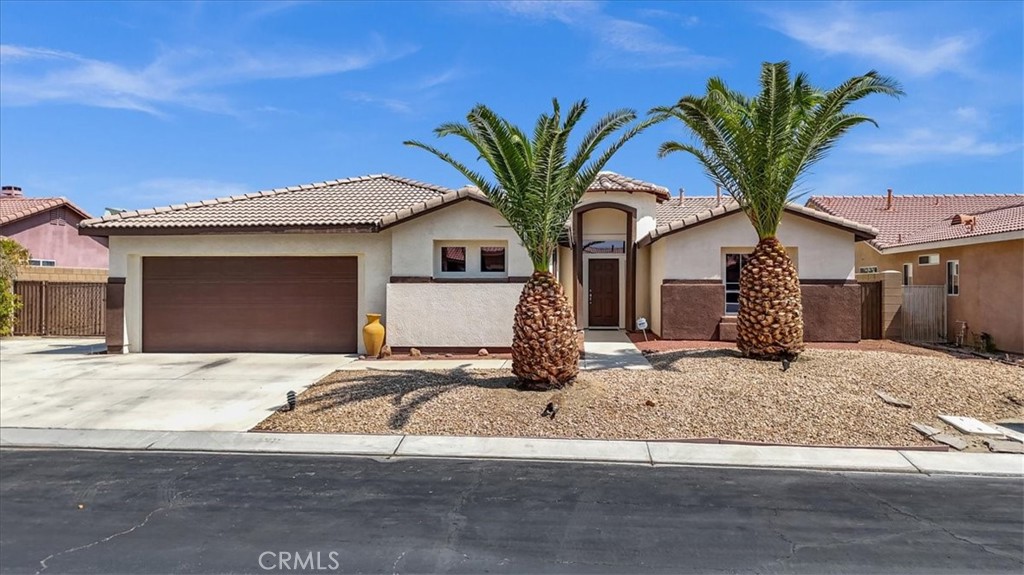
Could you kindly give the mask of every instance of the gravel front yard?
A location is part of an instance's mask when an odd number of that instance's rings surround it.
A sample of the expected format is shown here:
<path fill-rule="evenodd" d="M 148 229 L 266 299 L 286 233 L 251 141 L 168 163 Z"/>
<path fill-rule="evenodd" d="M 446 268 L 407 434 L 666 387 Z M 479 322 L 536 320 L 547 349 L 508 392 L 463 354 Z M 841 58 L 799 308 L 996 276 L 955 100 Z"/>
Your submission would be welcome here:
<path fill-rule="evenodd" d="M 809 349 L 784 373 L 779 364 L 744 360 L 732 349 L 701 349 L 659 353 L 649 356 L 655 370 L 583 372 L 573 387 L 561 392 L 522 392 L 507 388 L 513 380 L 510 371 L 367 371 L 335 372 L 301 394 L 296 412 L 277 412 L 256 427 L 260 431 L 382 433 L 597 438 L 660 439 L 714 438 L 779 443 L 855 445 L 932 445 L 909 426 L 913 420 L 948 430 L 937 418 L 938 414 L 968 415 L 987 421 L 1024 416 L 1024 370 L 994 362 L 962 360 L 943 355 L 909 355 L 884 351 Z M 913 404 L 909 410 L 885 404 L 874 394 L 877 388 Z M 539 417 L 549 400 L 561 405 L 554 419 Z"/>

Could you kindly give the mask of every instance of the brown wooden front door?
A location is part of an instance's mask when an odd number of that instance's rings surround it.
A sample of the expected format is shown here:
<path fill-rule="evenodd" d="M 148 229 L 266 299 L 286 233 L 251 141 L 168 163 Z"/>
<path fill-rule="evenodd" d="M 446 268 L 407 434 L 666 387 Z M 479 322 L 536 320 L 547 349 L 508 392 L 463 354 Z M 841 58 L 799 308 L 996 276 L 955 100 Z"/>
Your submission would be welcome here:
<path fill-rule="evenodd" d="M 143 262 L 142 300 L 143 352 L 253 352 L 352 353 L 357 349 L 357 317 L 358 269 L 356 257 L 144 257 Z"/>
<path fill-rule="evenodd" d="M 588 313 L 589 325 L 595 327 L 617 327 L 619 323 L 619 259 L 589 259 L 588 270 L 588 285 L 589 289 L 588 300 Z"/>

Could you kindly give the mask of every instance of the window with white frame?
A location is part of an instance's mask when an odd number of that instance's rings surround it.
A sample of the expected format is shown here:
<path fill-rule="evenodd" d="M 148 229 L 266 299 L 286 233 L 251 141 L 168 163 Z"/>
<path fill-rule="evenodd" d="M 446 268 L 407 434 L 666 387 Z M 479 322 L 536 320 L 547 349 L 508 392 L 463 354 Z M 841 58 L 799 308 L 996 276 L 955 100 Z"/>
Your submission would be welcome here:
<path fill-rule="evenodd" d="M 507 243 L 499 241 L 452 241 L 435 241 L 434 256 L 435 260 L 434 275 L 439 278 L 469 278 L 502 277 L 506 275 L 508 266 L 507 257 Z"/>
<path fill-rule="evenodd" d="M 918 264 L 922 266 L 937 265 L 940 263 L 940 258 L 939 254 L 928 254 L 924 255 L 918 256 Z"/>
<path fill-rule="evenodd" d="M 960 273 L 958 260 L 947 260 L 946 281 L 946 291 L 948 296 L 955 296 L 959 295 L 959 277 Z"/>
<path fill-rule="evenodd" d="M 49 259 L 29 259 L 29 266 L 48 267 L 56 267 L 56 263 L 55 260 Z"/>
<path fill-rule="evenodd" d="M 913 263 L 904 263 L 902 267 L 902 285 L 907 286 L 913 285 Z"/>
<path fill-rule="evenodd" d="M 725 289 L 725 313 L 729 315 L 737 314 L 739 309 L 740 275 L 742 268 L 747 262 L 749 258 L 749 254 L 732 253 L 725 253 L 725 272 L 723 278 Z"/>

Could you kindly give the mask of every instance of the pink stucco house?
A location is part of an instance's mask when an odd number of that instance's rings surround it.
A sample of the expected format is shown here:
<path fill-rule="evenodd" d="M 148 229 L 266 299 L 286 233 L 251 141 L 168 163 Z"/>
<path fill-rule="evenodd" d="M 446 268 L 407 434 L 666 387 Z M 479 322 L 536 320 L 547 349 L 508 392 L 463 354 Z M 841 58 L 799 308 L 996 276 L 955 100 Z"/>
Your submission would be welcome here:
<path fill-rule="evenodd" d="M 78 223 L 91 217 L 84 211 L 65 198 L 25 198 L 20 187 L 4 185 L 0 191 L 0 236 L 11 237 L 30 251 L 32 266 L 71 268 L 108 268 L 108 242 L 106 237 L 83 236 L 78 234 Z"/>

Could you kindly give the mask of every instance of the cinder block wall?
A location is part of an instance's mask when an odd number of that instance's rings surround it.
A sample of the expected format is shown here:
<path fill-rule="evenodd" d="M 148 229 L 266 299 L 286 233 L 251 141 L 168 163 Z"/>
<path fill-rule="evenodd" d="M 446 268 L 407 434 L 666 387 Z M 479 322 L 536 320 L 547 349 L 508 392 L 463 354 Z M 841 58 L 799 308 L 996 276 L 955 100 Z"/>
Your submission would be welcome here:
<path fill-rule="evenodd" d="M 108 275 L 108 270 L 104 268 L 81 268 L 24 266 L 18 269 L 17 281 L 44 281 L 58 283 L 80 282 L 85 283 L 106 283 Z"/>

